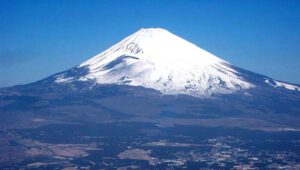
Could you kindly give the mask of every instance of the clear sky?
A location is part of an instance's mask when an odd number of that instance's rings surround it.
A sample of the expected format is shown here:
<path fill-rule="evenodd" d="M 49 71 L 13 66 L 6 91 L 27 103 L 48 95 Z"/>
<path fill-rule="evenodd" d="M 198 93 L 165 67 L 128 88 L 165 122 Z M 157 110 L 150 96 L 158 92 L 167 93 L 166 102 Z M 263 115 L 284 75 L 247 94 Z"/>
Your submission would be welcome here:
<path fill-rule="evenodd" d="M 57 72 L 65 70 L 80 63 L 102 51 L 141 28 L 160 27 L 168 30 L 205 49 L 237 66 L 281 80 L 300 84 L 300 0 L 233 0 L 203 0 L 121 0 L 117 1 L 109 0 L 99 0 L 95 1 L 89 0 L 38 0 L 34 1 L 28 0 L 0 0 L 0 87 L 26 83 L 41 79 Z"/>

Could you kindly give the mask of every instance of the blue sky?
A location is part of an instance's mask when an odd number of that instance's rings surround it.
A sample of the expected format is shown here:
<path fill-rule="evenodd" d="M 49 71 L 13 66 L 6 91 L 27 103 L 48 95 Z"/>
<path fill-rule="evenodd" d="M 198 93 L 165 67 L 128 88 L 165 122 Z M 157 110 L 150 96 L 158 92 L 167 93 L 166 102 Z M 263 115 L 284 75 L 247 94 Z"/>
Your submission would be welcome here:
<path fill-rule="evenodd" d="M 300 84 L 300 0 L 271 0 L 214 0 L 169 0 L 121 0 L 117 1 L 107 0 L 96 1 L 88 0 L 45 0 L 41 1 L 19 0 L 0 0 L 0 87 L 26 83 L 41 79 L 57 72 L 65 70 L 76 65 L 102 51 L 141 28 L 156 27 L 164 28 L 186 39 L 237 66 L 281 80 Z"/>

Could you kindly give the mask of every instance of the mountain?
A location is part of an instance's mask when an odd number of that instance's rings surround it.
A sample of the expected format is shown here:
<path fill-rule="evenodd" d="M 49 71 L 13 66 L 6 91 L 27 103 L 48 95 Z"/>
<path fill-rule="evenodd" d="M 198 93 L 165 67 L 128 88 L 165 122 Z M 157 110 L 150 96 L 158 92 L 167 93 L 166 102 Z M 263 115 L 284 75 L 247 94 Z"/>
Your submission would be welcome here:
<path fill-rule="evenodd" d="M 260 86 L 268 85 L 275 88 L 280 87 L 292 90 L 300 90 L 299 86 L 277 81 L 267 77 L 261 76 L 253 81 L 245 71 L 232 65 L 228 62 L 221 59 L 189 42 L 161 28 L 152 28 L 148 29 L 141 29 L 110 48 L 86 61 L 74 68 L 58 74 L 53 78 L 56 83 L 72 83 L 80 81 L 92 81 L 98 84 L 112 84 L 136 86 L 140 86 L 157 90 L 165 94 L 183 94 L 197 96 L 209 96 L 215 94 L 224 94 L 240 92 L 244 92 L 248 89 Z M 86 73 L 82 73 L 84 69 Z"/>
<path fill-rule="evenodd" d="M 33 83 L 0 89 L 0 169 L 143 169 L 244 169 L 274 169 L 278 168 L 299 169 L 300 113 L 300 86 L 277 80 L 238 67 L 163 29 L 157 28 L 139 30 L 105 51 L 74 67 Z"/>

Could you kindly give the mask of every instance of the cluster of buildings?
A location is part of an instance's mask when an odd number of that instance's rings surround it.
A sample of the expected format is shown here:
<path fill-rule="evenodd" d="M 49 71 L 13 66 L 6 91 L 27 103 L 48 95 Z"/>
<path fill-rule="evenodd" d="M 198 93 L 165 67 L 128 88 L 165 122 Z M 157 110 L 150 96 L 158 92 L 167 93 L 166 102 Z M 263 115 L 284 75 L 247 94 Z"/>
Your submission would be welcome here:
<path fill-rule="evenodd" d="M 167 164 L 171 167 L 175 167 L 188 168 L 190 165 L 195 166 L 212 169 L 243 169 L 300 169 L 300 158 L 299 154 L 291 151 L 284 151 L 264 150 L 252 148 L 252 146 L 247 146 L 247 142 L 232 137 L 209 139 L 206 147 L 200 148 L 196 148 L 192 150 L 186 151 L 178 151 L 175 155 L 178 159 L 170 159 L 162 160 L 162 162 Z"/>

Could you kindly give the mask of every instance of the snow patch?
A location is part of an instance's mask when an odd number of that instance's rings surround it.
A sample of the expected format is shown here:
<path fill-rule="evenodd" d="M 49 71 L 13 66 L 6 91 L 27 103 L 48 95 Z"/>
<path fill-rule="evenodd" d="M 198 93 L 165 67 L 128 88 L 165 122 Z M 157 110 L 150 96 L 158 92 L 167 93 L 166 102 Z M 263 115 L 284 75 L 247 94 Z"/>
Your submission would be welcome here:
<path fill-rule="evenodd" d="M 300 91 L 300 87 L 295 85 L 289 84 L 284 82 L 273 80 L 270 81 L 269 79 L 265 79 L 265 83 L 266 83 L 276 88 L 279 87 L 281 87 L 289 90 L 293 90 Z"/>
<path fill-rule="evenodd" d="M 72 81 L 75 79 L 72 77 L 66 77 L 63 75 L 58 76 L 55 80 L 56 83 L 67 83 Z"/>

